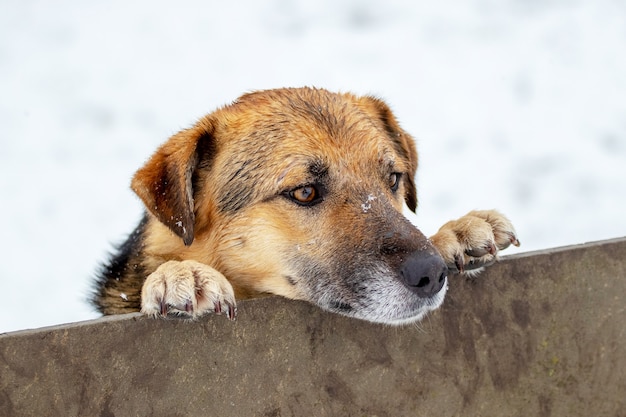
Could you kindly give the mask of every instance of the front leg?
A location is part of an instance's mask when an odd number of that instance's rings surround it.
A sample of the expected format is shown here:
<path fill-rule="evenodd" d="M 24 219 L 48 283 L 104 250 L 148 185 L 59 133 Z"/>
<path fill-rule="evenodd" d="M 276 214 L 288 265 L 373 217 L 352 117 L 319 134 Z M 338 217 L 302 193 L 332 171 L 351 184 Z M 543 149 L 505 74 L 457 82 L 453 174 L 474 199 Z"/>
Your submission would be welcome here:
<path fill-rule="evenodd" d="M 210 266 L 191 260 L 184 261 L 168 261 L 159 266 L 156 271 L 149 275 L 143 285 L 141 295 L 141 313 L 153 316 L 169 316 L 195 318 L 211 312 L 219 313 L 224 312 L 233 321 L 237 312 L 233 287 L 224 276 Z"/>
<path fill-rule="evenodd" d="M 519 246 L 520 242 L 510 221 L 502 214 L 494 210 L 486 210 L 482 211 L 472 211 L 459 219 L 451 221 L 443 225 L 436 234 L 431 237 L 432 242 L 446 263 L 451 273 L 478 273 L 483 267 L 493 264 L 497 259 L 499 251 L 505 249 L 511 245 Z"/>

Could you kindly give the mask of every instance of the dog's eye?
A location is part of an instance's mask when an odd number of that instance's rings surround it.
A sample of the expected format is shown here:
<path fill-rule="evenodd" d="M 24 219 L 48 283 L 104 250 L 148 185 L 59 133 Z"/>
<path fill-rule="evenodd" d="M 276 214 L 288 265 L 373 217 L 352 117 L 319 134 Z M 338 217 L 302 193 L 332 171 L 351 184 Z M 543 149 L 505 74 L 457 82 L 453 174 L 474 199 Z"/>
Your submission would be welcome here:
<path fill-rule="evenodd" d="M 399 188 L 400 182 L 402 175 L 401 173 L 392 173 L 389 178 L 389 185 L 390 189 L 394 192 Z"/>
<path fill-rule="evenodd" d="M 291 199 L 297 203 L 303 205 L 312 205 L 316 203 L 320 199 L 320 195 L 316 187 L 311 185 L 307 185 L 295 189 L 289 192 L 288 194 Z"/>

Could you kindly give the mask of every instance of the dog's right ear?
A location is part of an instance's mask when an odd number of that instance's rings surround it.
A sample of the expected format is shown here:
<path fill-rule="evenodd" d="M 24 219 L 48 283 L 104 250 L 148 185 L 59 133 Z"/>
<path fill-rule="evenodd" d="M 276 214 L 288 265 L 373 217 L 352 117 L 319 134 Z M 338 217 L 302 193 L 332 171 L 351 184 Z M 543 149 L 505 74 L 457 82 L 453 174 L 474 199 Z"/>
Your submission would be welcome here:
<path fill-rule="evenodd" d="M 131 188 L 140 197 L 148 211 L 177 235 L 182 238 L 185 245 L 189 246 L 193 242 L 195 221 L 194 204 L 193 176 L 199 162 L 200 157 L 213 146 L 213 126 L 209 118 L 204 118 L 193 127 L 182 131 L 174 135 L 157 150 L 143 167 L 136 172 L 132 180 Z"/>

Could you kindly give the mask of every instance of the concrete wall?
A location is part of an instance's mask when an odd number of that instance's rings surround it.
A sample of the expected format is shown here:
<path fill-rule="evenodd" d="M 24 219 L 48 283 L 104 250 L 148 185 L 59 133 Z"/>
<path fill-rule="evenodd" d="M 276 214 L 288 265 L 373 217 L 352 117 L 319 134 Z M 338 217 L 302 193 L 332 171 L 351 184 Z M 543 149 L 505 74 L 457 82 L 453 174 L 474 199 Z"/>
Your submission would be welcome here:
<path fill-rule="evenodd" d="M 626 416 L 626 239 L 609 241 L 507 257 L 476 280 L 453 279 L 444 307 L 417 326 L 394 328 L 371 324 L 326 313 L 308 304 L 273 298 L 240 303 L 238 320 L 233 323 L 222 317 L 210 317 L 195 323 L 147 319 L 134 314 L 0 336 L 0 416 L 485 416 Z"/>

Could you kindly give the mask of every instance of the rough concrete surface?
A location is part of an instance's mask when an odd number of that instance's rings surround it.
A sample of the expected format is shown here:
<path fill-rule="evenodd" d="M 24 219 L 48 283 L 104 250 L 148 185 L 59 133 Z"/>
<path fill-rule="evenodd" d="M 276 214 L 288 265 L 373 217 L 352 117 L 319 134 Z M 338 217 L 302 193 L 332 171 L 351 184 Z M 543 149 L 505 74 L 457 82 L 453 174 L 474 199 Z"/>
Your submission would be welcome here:
<path fill-rule="evenodd" d="M 602 242 L 507 257 L 474 280 L 452 277 L 445 306 L 418 325 L 399 327 L 376 325 L 327 313 L 305 303 L 273 298 L 241 302 L 236 323 L 217 315 L 194 322 L 146 319 L 136 314 L 0 335 L 0 416 L 461 416 L 626 416 L 626 238 Z"/>

